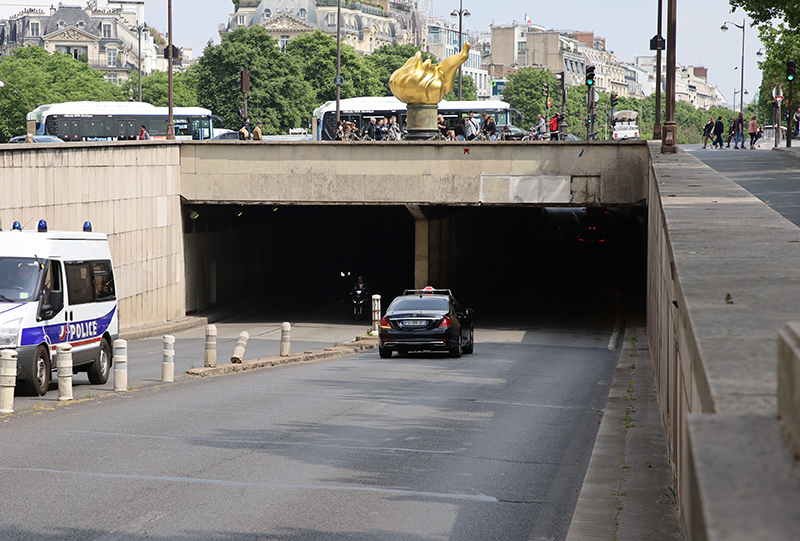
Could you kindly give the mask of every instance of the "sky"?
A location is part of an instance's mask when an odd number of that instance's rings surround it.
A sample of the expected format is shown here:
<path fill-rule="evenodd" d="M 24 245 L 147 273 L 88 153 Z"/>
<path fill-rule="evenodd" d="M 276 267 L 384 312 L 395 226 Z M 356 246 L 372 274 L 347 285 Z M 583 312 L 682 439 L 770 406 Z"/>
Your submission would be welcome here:
<path fill-rule="evenodd" d="M 472 14 L 463 21 L 465 29 L 488 30 L 490 24 L 500 25 L 524 21 L 526 13 L 533 23 L 551 29 L 593 31 L 595 35 L 606 38 L 606 47 L 622 61 L 633 61 L 634 55 L 650 55 L 649 40 L 656 34 L 658 0 L 617 0 L 613 2 L 600 2 L 596 0 L 560 0 L 556 2 L 537 0 L 505 0 L 498 2 L 483 0 L 433 0 L 434 13 L 446 17 L 460 4 Z M 731 102 L 734 89 L 739 90 L 742 59 L 742 31 L 728 23 L 730 30 L 724 33 L 719 29 L 726 20 L 741 25 L 746 16 L 740 9 L 732 14 L 728 0 L 678 0 L 677 61 L 682 65 L 706 66 L 709 70 L 709 82 L 718 86 L 724 97 Z M 174 43 L 180 47 L 193 47 L 195 56 L 199 56 L 209 40 L 219 44 L 218 25 L 226 23 L 235 5 L 229 0 L 172 0 Z M 746 101 L 752 100 L 760 83 L 756 52 L 761 48 L 757 28 L 745 23 L 745 47 L 744 64 Z M 166 33 L 167 27 L 167 3 L 163 0 L 144 0 L 144 17 L 147 23 Z M 28 7 L 49 8 L 53 1 L 32 0 L 23 3 L 16 0 L 0 0 L 0 18 L 6 18 Z M 63 4 L 85 6 L 85 0 L 67 1 Z M 666 38 L 666 13 L 661 34 Z M 669 0 L 662 0 L 665 12 Z"/>

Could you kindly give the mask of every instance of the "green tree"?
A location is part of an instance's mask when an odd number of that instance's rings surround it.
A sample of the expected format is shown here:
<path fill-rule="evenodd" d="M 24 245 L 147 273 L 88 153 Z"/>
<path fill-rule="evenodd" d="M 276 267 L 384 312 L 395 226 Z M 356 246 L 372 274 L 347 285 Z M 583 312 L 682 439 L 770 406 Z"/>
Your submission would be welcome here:
<path fill-rule="evenodd" d="M 238 110 L 244 105 L 240 88 L 240 70 L 250 70 L 250 88 L 249 101 L 255 106 L 249 109 L 251 120 L 262 120 L 264 134 L 275 134 L 288 133 L 288 129 L 307 125 L 314 108 L 318 106 L 313 89 L 303 76 L 302 67 L 293 56 L 281 52 L 275 41 L 262 26 L 239 28 L 223 37 L 219 46 L 209 42 L 197 62 L 198 78 L 197 94 L 199 104 L 223 118 L 226 127 L 237 127 L 241 121 Z"/>
<path fill-rule="evenodd" d="M 198 106 L 197 89 L 199 79 L 196 66 L 193 66 L 186 71 L 173 73 L 173 104 L 177 107 Z M 168 73 L 157 71 L 142 78 L 142 101 L 157 106 L 168 106 Z M 130 79 L 123 84 L 123 92 L 130 100 L 138 100 L 138 75 L 133 74 Z"/>
<path fill-rule="evenodd" d="M 119 101 L 123 99 L 123 93 L 119 87 L 106 81 L 103 73 L 93 69 L 88 65 L 62 53 L 49 53 L 41 47 L 28 46 L 15 49 L 0 64 L 0 80 L 6 81 L 20 90 L 32 108 L 40 104 L 58 103 L 70 101 Z M 9 86 L 0 90 L 0 141 L 6 142 L 11 137 L 26 133 L 26 121 L 27 107 L 24 99 Z"/>
<path fill-rule="evenodd" d="M 301 67 L 305 79 L 314 89 L 317 106 L 336 98 L 336 88 L 334 80 L 336 74 L 337 46 L 336 39 L 319 31 L 303 34 L 291 40 L 286 47 L 286 54 L 294 58 Z M 366 62 L 358 55 L 353 47 L 343 44 L 341 48 L 341 72 L 344 82 L 341 88 L 341 97 L 346 98 L 381 95 L 381 85 L 376 75 Z"/>
<path fill-rule="evenodd" d="M 788 96 L 788 82 L 786 78 L 786 72 L 787 60 L 794 60 L 800 64 L 800 33 L 791 30 L 783 22 L 775 26 L 766 25 L 759 27 L 759 37 L 764 46 L 765 53 L 758 65 L 762 73 L 762 80 L 757 97 L 759 120 L 762 124 L 775 124 L 775 101 L 772 94 L 774 88 L 781 85 L 784 94 Z M 782 108 L 783 116 L 781 120 L 782 125 L 785 125 L 786 114 L 790 113 L 788 109 L 788 104 L 784 101 Z M 793 107 L 800 105 L 797 98 L 797 90 L 800 86 L 795 82 L 793 90 L 795 94 Z"/>
<path fill-rule="evenodd" d="M 472 77 L 467 75 L 462 75 L 462 101 L 473 101 L 477 100 L 477 87 Z M 458 101 L 458 77 L 456 74 L 454 85 L 450 92 L 444 97 L 445 100 L 450 101 Z"/>
<path fill-rule="evenodd" d="M 512 108 L 516 109 L 524 115 L 524 128 L 535 124 L 538 114 L 547 115 L 546 98 L 543 94 L 543 89 L 546 82 L 549 86 L 552 106 L 551 115 L 561 111 L 562 98 L 558 80 L 549 70 L 535 69 L 531 67 L 525 67 L 510 75 L 503 93 L 504 101 L 508 102 Z"/>
<path fill-rule="evenodd" d="M 730 0 L 730 5 L 734 8 L 743 8 L 754 22 L 762 24 L 768 24 L 779 19 L 785 21 L 787 27 L 794 31 L 800 30 L 800 10 L 798 6 L 797 0 Z"/>
<path fill-rule="evenodd" d="M 403 66 L 408 59 L 414 57 L 417 52 L 422 50 L 414 45 L 406 44 L 408 45 L 387 45 L 379 48 L 371 54 L 364 57 L 364 61 L 371 69 L 377 78 L 381 86 L 375 95 L 388 96 L 392 95 L 389 85 L 389 80 L 392 74 L 398 69 Z M 422 61 L 430 60 L 435 64 L 437 61 L 436 57 L 430 53 L 422 52 Z"/>

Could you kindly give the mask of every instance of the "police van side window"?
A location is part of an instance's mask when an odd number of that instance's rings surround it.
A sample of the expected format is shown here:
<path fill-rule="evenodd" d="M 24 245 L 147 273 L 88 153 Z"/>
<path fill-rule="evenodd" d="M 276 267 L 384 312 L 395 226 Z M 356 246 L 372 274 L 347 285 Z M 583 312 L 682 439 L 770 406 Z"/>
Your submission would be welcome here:
<path fill-rule="evenodd" d="M 69 304 L 74 305 L 94 302 L 94 290 L 93 275 L 91 263 L 87 262 L 66 262 L 65 266 Z"/>
<path fill-rule="evenodd" d="M 97 301 L 103 301 L 114 300 L 116 297 L 113 274 L 110 261 L 92 261 L 95 288 Z"/>

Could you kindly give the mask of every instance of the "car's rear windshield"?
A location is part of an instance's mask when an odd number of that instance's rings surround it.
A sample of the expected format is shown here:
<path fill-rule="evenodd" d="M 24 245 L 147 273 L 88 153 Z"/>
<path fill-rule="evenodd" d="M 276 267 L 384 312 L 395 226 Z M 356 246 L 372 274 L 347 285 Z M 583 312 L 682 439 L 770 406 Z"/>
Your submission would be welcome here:
<path fill-rule="evenodd" d="M 449 303 L 447 299 L 442 297 L 409 297 L 395 300 L 390 307 L 390 311 L 395 312 L 420 311 L 447 311 L 449 307 Z"/>

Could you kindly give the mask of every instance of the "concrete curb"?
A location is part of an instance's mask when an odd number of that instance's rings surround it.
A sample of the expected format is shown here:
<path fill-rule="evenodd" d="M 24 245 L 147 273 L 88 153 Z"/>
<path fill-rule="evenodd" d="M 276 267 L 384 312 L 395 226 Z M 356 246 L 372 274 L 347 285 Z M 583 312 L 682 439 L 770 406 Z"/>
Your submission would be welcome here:
<path fill-rule="evenodd" d="M 349 344 L 298 354 L 294 354 L 284 357 L 276 356 L 234 363 L 222 364 L 215 367 L 205 367 L 193 368 L 186 371 L 186 375 L 205 377 L 237 373 L 257 369 L 281 365 L 304 362 L 309 362 L 352 355 L 363 351 L 378 348 L 378 338 L 370 336 L 360 336 Z"/>
<path fill-rule="evenodd" d="M 794 147 L 790 148 L 780 147 L 773 147 L 771 150 L 796 159 L 800 159 L 800 148 Z M 797 143 L 800 144 L 800 142 Z"/>
<path fill-rule="evenodd" d="M 130 341 L 146 338 L 160 336 L 204 326 L 209 323 L 208 318 L 204 317 L 190 317 L 192 316 L 158 325 L 122 330 L 119 334 L 119 338 Z"/>
<path fill-rule="evenodd" d="M 629 540 L 678 541 L 682 539 L 679 514 L 668 488 L 674 484 L 667 454 L 667 446 L 661 422 L 644 326 L 635 326 L 626 329 L 620 355 L 593 451 L 569 530 L 565 541 L 590 541 Z M 633 349 L 631 338 L 635 335 L 638 339 L 638 344 L 645 349 Z"/>

